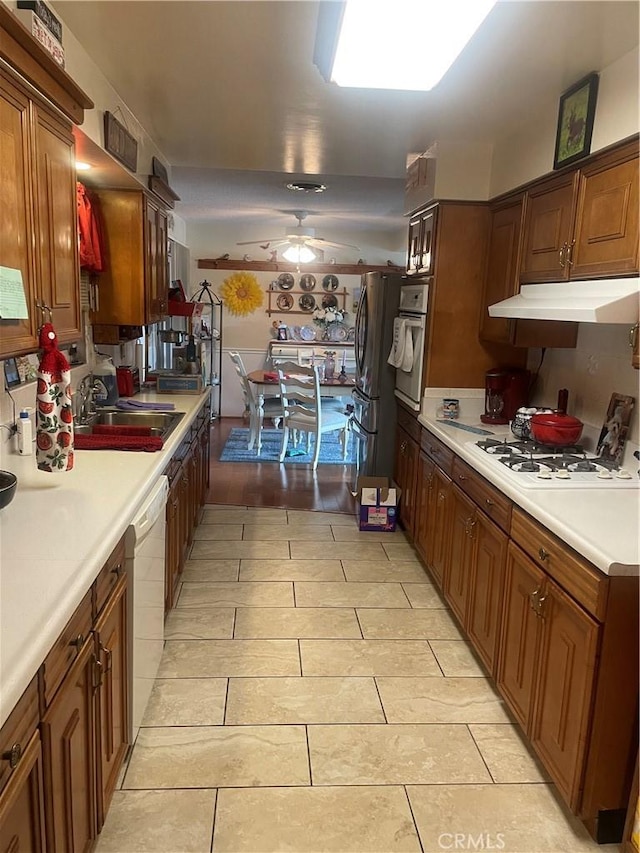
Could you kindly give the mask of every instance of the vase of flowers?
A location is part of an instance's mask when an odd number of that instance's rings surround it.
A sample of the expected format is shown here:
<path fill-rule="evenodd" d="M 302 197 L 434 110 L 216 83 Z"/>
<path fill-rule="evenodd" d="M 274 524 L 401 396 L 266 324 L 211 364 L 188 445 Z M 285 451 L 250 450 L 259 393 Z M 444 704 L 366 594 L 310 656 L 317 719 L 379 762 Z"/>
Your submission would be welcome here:
<path fill-rule="evenodd" d="M 330 340 L 329 333 L 330 327 L 335 323 L 343 322 L 347 316 L 347 312 L 334 308 L 317 308 L 313 314 L 313 320 L 314 324 L 320 327 L 322 331 L 322 340 L 326 341 Z"/>

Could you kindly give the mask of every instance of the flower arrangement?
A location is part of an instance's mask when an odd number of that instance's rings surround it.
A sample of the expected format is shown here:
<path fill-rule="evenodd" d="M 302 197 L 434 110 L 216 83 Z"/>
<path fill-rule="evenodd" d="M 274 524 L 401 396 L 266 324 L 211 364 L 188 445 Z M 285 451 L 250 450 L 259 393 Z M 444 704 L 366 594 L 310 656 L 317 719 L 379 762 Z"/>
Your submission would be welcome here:
<path fill-rule="evenodd" d="M 237 272 L 225 279 L 220 290 L 223 300 L 230 312 L 235 315 L 242 316 L 253 312 L 263 304 L 263 293 L 254 274 L 246 272 Z"/>
<path fill-rule="evenodd" d="M 323 330 L 323 334 L 327 332 L 330 325 L 336 322 L 343 322 L 347 316 L 347 311 L 342 311 L 336 308 L 317 308 L 313 314 L 313 322 Z"/>

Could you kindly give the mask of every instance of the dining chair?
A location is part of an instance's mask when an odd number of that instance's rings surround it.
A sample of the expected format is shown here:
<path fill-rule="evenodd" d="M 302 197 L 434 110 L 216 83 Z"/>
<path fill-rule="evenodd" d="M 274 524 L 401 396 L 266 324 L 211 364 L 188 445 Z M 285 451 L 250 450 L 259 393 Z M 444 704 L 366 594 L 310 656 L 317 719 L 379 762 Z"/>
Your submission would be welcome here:
<path fill-rule="evenodd" d="M 283 408 L 280 396 L 266 397 L 261 408 L 254 389 L 248 377 L 244 364 L 240 355 L 237 351 L 229 351 L 229 355 L 240 381 L 245 403 L 245 411 L 249 416 L 250 432 L 248 446 L 249 451 L 257 444 L 257 455 L 261 453 L 261 434 L 264 416 L 270 418 L 277 429 L 283 417 Z"/>
<path fill-rule="evenodd" d="M 315 435 L 315 445 L 312 468 L 316 470 L 320 452 L 321 440 L 324 433 L 340 430 L 343 453 L 343 460 L 347 457 L 350 417 L 345 413 L 323 405 L 317 367 L 297 364 L 291 362 L 279 364 L 277 369 L 283 410 L 283 431 L 280 455 L 280 463 L 285 460 L 290 430 L 307 433 L 307 448 L 309 452 L 311 435 Z"/>

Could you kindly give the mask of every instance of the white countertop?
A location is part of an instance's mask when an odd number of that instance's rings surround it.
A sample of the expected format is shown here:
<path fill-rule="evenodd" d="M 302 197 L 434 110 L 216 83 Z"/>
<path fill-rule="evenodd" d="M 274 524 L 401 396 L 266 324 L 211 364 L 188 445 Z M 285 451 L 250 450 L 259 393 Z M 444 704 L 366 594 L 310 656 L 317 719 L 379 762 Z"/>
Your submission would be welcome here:
<path fill-rule="evenodd" d="M 465 461 L 518 505 L 607 575 L 639 576 L 640 572 L 640 489 L 567 489 L 523 489 L 505 478 L 489 457 L 485 460 L 469 449 L 469 444 L 483 437 L 440 422 L 423 413 L 417 419 Z M 462 424 L 487 429 L 476 416 L 455 422 Z M 498 436 L 511 436 L 508 427 L 490 426 L 491 432 Z"/>
<path fill-rule="evenodd" d="M 130 521 L 163 470 L 209 395 L 159 395 L 146 393 L 136 396 L 136 401 L 169 403 L 186 414 L 169 437 L 161 452 L 76 451 L 73 471 L 61 473 L 45 473 L 37 470 L 35 455 L 23 457 L 11 452 L 13 442 L 0 448 L 0 467 L 18 475 L 18 490 L 11 504 L 0 511 L 0 726 L 4 722 L 128 526 Z"/>

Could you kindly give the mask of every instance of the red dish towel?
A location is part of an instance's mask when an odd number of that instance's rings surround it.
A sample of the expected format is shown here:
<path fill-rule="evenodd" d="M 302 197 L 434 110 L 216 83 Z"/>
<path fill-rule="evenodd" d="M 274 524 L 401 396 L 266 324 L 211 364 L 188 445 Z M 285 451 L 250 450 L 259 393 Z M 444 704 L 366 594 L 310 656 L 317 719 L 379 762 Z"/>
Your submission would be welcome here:
<path fill-rule="evenodd" d="M 92 432 L 93 435 L 108 436 L 143 436 L 148 437 L 152 435 L 151 428 L 147 426 L 137 425 L 124 426 L 118 425 L 94 425 Z"/>
<path fill-rule="evenodd" d="M 278 383 L 278 374 L 274 372 L 264 372 L 263 377 L 263 382 L 269 382 Z"/>
<path fill-rule="evenodd" d="M 90 435 L 77 434 L 74 441 L 76 450 L 107 450 L 112 449 L 117 450 L 140 451 L 153 452 L 163 449 L 163 440 L 160 436 L 98 435 L 94 434 Z"/>

